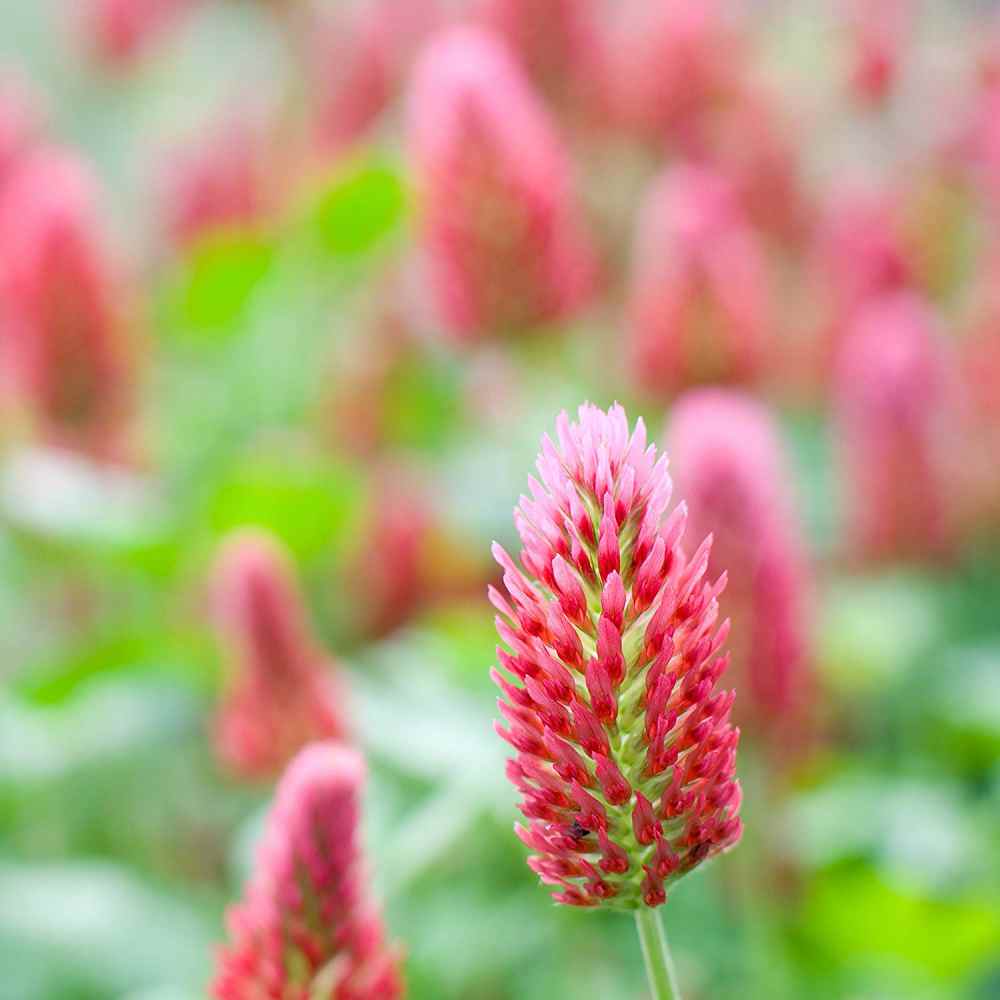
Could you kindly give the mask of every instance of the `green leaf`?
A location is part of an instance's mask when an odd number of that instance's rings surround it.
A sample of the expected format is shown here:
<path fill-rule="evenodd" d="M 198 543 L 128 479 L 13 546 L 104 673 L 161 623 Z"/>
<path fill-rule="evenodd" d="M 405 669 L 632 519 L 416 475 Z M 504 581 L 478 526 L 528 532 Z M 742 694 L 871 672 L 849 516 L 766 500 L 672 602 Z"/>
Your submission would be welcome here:
<path fill-rule="evenodd" d="M 248 456 L 239 462 L 218 485 L 209 503 L 209 523 L 213 532 L 221 536 L 239 527 L 252 526 L 264 528 L 282 540 L 298 559 L 307 561 L 329 550 L 339 551 L 348 543 L 361 519 L 364 500 L 363 484 L 357 472 L 347 465 L 308 454 L 265 454 Z"/>
<path fill-rule="evenodd" d="M 971 973 L 1000 948 L 1000 913 L 995 905 L 976 898 L 935 899 L 883 882 L 872 869 L 850 866 L 825 873 L 815 884 L 806 908 L 807 929 L 831 955 L 841 960 L 848 956 L 853 964 L 872 959 L 896 959 L 939 977 L 952 978 Z"/>
<path fill-rule="evenodd" d="M 211 334 L 217 340 L 219 332 L 231 326 L 244 312 L 254 292 L 269 272 L 275 256 L 274 247 L 261 235 L 243 232 L 215 234 L 198 244 L 185 264 L 178 294 L 180 324 L 192 334 Z"/>
<path fill-rule="evenodd" d="M 406 200 L 404 187 L 400 174 L 389 165 L 370 160 L 337 172 L 322 192 L 314 206 L 312 214 L 321 245 L 329 253 L 335 256 L 357 256 L 369 250 L 399 225 L 404 215 Z"/>

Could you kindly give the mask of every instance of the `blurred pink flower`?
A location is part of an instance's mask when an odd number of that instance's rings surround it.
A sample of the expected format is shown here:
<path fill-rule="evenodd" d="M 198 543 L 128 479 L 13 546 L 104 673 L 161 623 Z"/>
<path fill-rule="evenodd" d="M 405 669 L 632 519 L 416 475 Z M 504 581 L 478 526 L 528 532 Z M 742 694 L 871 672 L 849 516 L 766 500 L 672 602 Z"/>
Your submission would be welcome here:
<path fill-rule="evenodd" d="M 85 46 L 96 61 L 107 68 L 117 70 L 128 70 L 174 26 L 180 15 L 193 6 L 196 0 L 80 0 L 81 29 Z"/>
<path fill-rule="evenodd" d="M 730 180 L 707 167 L 684 165 L 670 169 L 656 183 L 641 208 L 633 259 L 628 308 L 630 368 L 637 383 L 650 393 L 669 394 L 691 384 L 709 381 L 749 381 L 758 374 L 776 318 L 766 249 L 745 218 Z"/>
<path fill-rule="evenodd" d="M 331 1000 L 395 1000 L 404 994 L 396 950 L 386 943 L 382 917 L 370 894 L 360 840 L 361 798 L 366 771 L 360 753 L 334 743 L 314 743 L 302 749 L 281 778 L 244 899 L 228 912 L 229 943 L 219 952 L 212 992 L 216 1000 L 306 1000 L 321 997 Z"/>
<path fill-rule="evenodd" d="M 229 676 L 216 721 L 217 750 L 223 762 L 237 774 L 249 778 L 273 776 L 304 744 L 317 739 L 342 739 L 348 734 L 344 688 L 330 659 L 319 648 L 310 632 L 303 603 L 289 558 L 269 535 L 249 529 L 234 534 L 221 549 L 215 564 L 212 587 L 214 617 L 229 660 Z"/>
<path fill-rule="evenodd" d="M 128 305 L 102 236 L 96 185 L 85 165 L 69 153 L 49 148 L 38 150 L 22 159 L 0 192 L 0 354 L 14 392 L 47 442 L 105 460 L 123 460 L 129 456 L 135 393 L 135 359 L 127 334 Z"/>
<path fill-rule="evenodd" d="M 41 116 L 36 100 L 25 83 L 12 74 L 0 71 L 0 188 L 11 174 L 17 164 L 40 140 L 42 131 Z"/>
<path fill-rule="evenodd" d="M 964 530 L 973 535 L 984 529 L 996 531 L 1000 526 L 1000 462 L 990 460 L 990 456 L 1000 455 L 1000 248 L 993 248 L 984 259 L 973 292 L 973 314 L 968 328 L 959 343 L 959 371 L 963 402 L 961 445 L 959 449 L 960 475 L 964 482 L 962 520 Z"/>
<path fill-rule="evenodd" d="M 706 388 L 685 394 L 673 407 L 666 438 L 679 490 L 690 506 L 689 527 L 696 539 L 710 533 L 714 538 L 709 569 L 713 575 L 725 567 L 730 582 L 719 603 L 734 624 L 731 644 L 738 677 L 736 685 L 740 713 L 761 736 L 789 750 L 789 740 L 803 737 L 813 684 L 807 603 L 810 585 L 807 561 L 792 497 L 792 485 L 775 422 L 763 404 L 740 392 Z"/>
<path fill-rule="evenodd" d="M 801 136 L 793 116 L 777 95 L 754 80 L 742 80 L 733 96 L 713 113 L 705 115 L 699 127 L 692 130 L 684 145 L 690 157 L 708 164 L 715 164 L 730 180 L 743 210 L 754 228 L 797 250 L 806 233 L 811 211 L 801 178 Z"/>
<path fill-rule="evenodd" d="M 697 4 L 686 0 L 631 0 L 623 5 L 613 50 L 619 114 L 625 125 L 658 143 L 683 140 L 701 127 L 703 117 L 731 98 L 739 85 L 745 63 L 743 38 L 728 0 L 703 0 Z"/>
<path fill-rule="evenodd" d="M 848 76 L 850 90 L 856 99 L 866 104 L 881 104 L 888 98 L 897 86 L 909 32 L 915 17 L 914 3 L 910 0 L 842 0 L 851 46 Z"/>
<path fill-rule="evenodd" d="M 833 192 L 817 228 L 811 249 L 808 270 L 813 285 L 820 325 L 815 344 L 815 356 L 812 360 L 817 386 L 827 387 L 834 372 L 840 346 L 852 327 L 859 312 L 872 301 L 913 287 L 916 279 L 914 263 L 904 235 L 904 221 L 899 200 L 882 189 L 861 187 L 843 187 Z"/>
<path fill-rule="evenodd" d="M 361 603 L 359 628 L 367 636 L 383 636 L 392 632 L 410 619 L 430 596 L 429 562 L 432 552 L 436 519 L 428 497 L 416 477 L 397 466 L 385 466 L 376 474 L 373 484 L 374 494 L 369 511 L 369 521 L 349 575 L 353 589 Z"/>
<path fill-rule="evenodd" d="M 410 147 L 421 200 L 422 234 L 431 292 L 441 319 L 454 338 L 466 342 L 491 333 L 516 333 L 569 318 L 583 305 L 593 286 L 595 265 L 591 247 L 583 231 L 571 185 L 570 164 L 547 113 L 504 46 L 488 33 L 468 26 L 447 30 L 428 46 L 416 70 L 410 105 Z"/>
<path fill-rule="evenodd" d="M 480 15 L 484 23 L 504 39 L 537 89 L 560 114 L 580 125 L 606 123 L 611 119 L 613 103 L 608 23 L 609 19 L 605 0 L 558 0 L 542 5 L 535 0 L 480 0 Z"/>
<path fill-rule="evenodd" d="M 499 545 L 493 545 L 508 596 L 489 588 L 502 645 L 493 677 L 505 696 L 498 703 L 507 725 L 496 730 L 518 753 L 508 764 L 508 777 L 523 795 L 520 807 L 530 824 L 516 832 L 535 853 L 528 862 L 561 904 L 632 909 L 663 904 L 667 886 L 709 857 L 734 845 L 741 836 L 739 785 L 733 774 L 739 733 L 729 723 L 734 693 L 713 690 L 729 659 L 720 652 L 730 628 L 718 625 L 718 596 L 725 586 L 725 574 L 713 583 L 706 578 L 711 542 L 708 537 L 688 559 L 681 544 L 687 513 L 683 503 L 665 517 L 671 494 L 666 455 L 658 457 L 640 419 L 631 435 L 624 411 L 617 404 L 607 413 L 585 403 L 575 424 L 563 412 L 557 422 L 558 446 L 545 435 L 537 464 L 542 482 L 529 479 L 532 500 L 522 496 L 514 518 L 523 545 L 519 567 Z"/>
<path fill-rule="evenodd" d="M 268 150 L 269 138 L 262 123 L 248 115 L 232 113 L 213 121 L 209 128 L 168 153 L 160 181 L 164 227 L 175 247 L 187 247 L 205 235 L 219 230 L 252 228 L 261 223 L 270 209 Z"/>
<path fill-rule="evenodd" d="M 314 28 L 311 43 L 312 96 L 314 103 L 314 127 L 317 145 L 322 153 L 339 153 L 367 135 L 401 90 L 419 47 L 442 19 L 436 0 L 369 0 L 365 4 L 343 7 L 334 14 L 323 15 Z"/>
<path fill-rule="evenodd" d="M 949 485 L 945 462 L 951 427 L 949 370 L 936 321 L 931 309 L 914 293 L 897 293 L 876 299 L 859 312 L 842 346 L 836 369 L 835 408 L 842 476 L 845 491 L 848 538 L 855 555 L 871 560 L 939 556 L 947 550 L 950 533 Z"/>

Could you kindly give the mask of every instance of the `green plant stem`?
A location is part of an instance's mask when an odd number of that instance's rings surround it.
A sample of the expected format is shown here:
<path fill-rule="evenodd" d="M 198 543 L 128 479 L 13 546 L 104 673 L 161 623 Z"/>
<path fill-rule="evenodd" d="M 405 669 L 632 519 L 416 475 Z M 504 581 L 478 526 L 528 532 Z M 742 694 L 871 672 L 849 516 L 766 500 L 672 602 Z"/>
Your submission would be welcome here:
<path fill-rule="evenodd" d="M 636 911 L 635 918 L 646 968 L 649 985 L 653 1000 L 681 1000 L 672 958 L 661 920 L 659 908 L 641 907 Z"/>

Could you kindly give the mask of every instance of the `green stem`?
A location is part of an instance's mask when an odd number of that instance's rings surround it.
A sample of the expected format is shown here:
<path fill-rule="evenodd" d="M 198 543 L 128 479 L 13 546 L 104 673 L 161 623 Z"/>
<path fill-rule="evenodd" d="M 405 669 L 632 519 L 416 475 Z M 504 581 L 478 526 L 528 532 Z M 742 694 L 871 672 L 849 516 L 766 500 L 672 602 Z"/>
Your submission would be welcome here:
<path fill-rule="evenodd" d="M 681 1000 L 675 969 L 661 920 L 659 908 L 644 907 L 635 911 L 636 923 L 643 953 L 652 1000 Z"/>

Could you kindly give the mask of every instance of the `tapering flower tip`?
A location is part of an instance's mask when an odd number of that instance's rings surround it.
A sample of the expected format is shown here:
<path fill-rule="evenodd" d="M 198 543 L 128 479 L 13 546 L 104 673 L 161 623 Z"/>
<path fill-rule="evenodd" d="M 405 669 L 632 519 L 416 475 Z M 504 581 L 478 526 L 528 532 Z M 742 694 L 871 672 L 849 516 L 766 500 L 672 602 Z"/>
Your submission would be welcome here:
<path fill-rule="evenodd" d="M 666 396 L 690 384 L 721 381 L 740 382 L 751 380 L 759 371 L 775 312 L 766 250 L 742 213 L 735 189 L 726 176 L 708 167 L 685 165 L 671 169 L 656 182 L 641 212 L 633 257 L 629 307 L 629 360 L 634 379 L 645 391 Z"/>
<path fill-rule="evenodd" d="M 312 91 L 315 139 L 321 154 L 339 154 L 369 133 L 397 96 L 420 46 L 442 18 L 436 0 L 375 0 L 322 17 L 316 26 L 311 54 Z"/>
<path fill-rule="evenodd" d="M 185 10 L 194 6 L 195 0 L 82 0 L 80 7 L 80 28 L 84 45 L 97 63 L 108 70 L 121 71 L 131 69 L 169 30 Z"/>
<path fill-rule="evenodd" d="M 508 776 L 522 794 L 520 808 L 528 823 L 515 832 L 535 852 L 529 863 L 561 904 L 631 909 L 662 904 L 670 884 L 707 858 L 733 846 L 740 838 L 739 787 L 733 772 L 739 732 L 729 724 L 733 693 L 713 690 L 729 659 L 721 650 L 729 627 L 718 623 L 718 597 L 726 581 L 706 576 L 711 540 L 707 539 L 688 557 L 682 543 L 687 510 L 682 504 L 667 514 L 672 489 L 665 456 L 648 443 L 641 419 L 631 433 L 623 409 L 616 405 L 607 412 L 585 403 L 576 423 L 559 416 L 556 441 L 544 436 L 538 463 L 540 480 L 530 479 L 531 498 L 522 497 L 514 518 L 523 545 L 519 565 L 498 545 L 493 546 L 507 595 L 489 588 L 501 641 L 494 678 L 502 690 L 500 734 L 518 753 L 508 766 Z"/>
<path fill-rule="evenodd" d="M 559 0 L 542 6 L 532 0 L 480 0 L 481 19 L 508 44 L 536 88 L 562 116 L 579 125 L 598 125 L 610 121 L 614 102 L 606 17 L 601 0 Z"/>
<path fill-rule="evenodd" d="M 623 5 L 620 37 L 614 48 L 619 110 L 623 122 L 655 142 L 683 140 L 700 127 L 702 118 L 728 99 L 738 87 L 745 60 L 740 28 L 732 16 L 732 6 L 724 0 L 689 3 L 684 0 L 659 0 L 655 4 L 638 0 Z"/>
<path fill-rule="evenodd" d="M 695 539 L 711 532 L 714 539 L 709 567 L 711 574 L 726 569 L 730 583 L 721 601 L 723 611 L 733 622 L 733 652 L 737 671 L 738 715 L 742 715 L 763 736 L 786 735 L 799 728 L 812 686 L 807 611 L 808 569 L 793 502 L 792 486 L 776 423 L 765 406 L 744 393 L 719 389 L 692 390 L 679 399 L 672 411 L 666 436 L 680 491 L 690 506 L 689 526 Z"/>
<path fill-rule="evenodd" d="M 947 548 L 950 515 L 944 451 L 950 432 L 951 410 L 948 362 L 933 312 L 917 295 L 904 293 L 875 300 L 859 314 L 843 346 L 837 367 L 836 410 L 841 464 L 847 498 L 847 528 L 853 551 L 865 559 L 889 559 L 939 555 Z"/>
<path fill-rule="evenodd" d="M 271 207 L 267 136 L 261 120 L 251 114 L 235 111 L 212 122 L 210 127 L 168 152 L 160 181 L 160 190 L 164 230 L 174 247 L 184 248 L 215 232 L 252 230 L 264 221 Z"/>
<path fill-rule="evenodd" d="M 303 745 L 315 739 L 342 739 L 347 733 L 344 687 L 311 634 L 303 602 L 288 555 L 268 535 L 248 529 L 231 536 L 217 557 L 212 583 L 213 612 L 229 661 L 229 676 L 216 721 L 216 743 L 221 760 L 236 773 L 249 778 L 274 776 Z"/>
<path fill-rule="evenodd" d="M 365 767 L 359 752 L 334 743 L 313 743 L 300 751 L 281 778 L 258 852 L 256 864 L 242 901 L 228 912 L 229 943 L 220 950 L 212 992 L 216 1000 L 256 1000 L 267 996 L 301 1000 L 320 996 L 334 1000 L 394 1000 L 404 994 L 396 950 L 387 943 L 379 910 L 371 898 L 359 834 Z"/>
<path fill-rule="evenodd" d="M 37 149 L 20 161 L 0 193 L 0 343 L 17 399 L 46 443 L 74 450 L 100 460 L 125 460 L 130 452 L 136 362 L 127 327 L 130 308 L 101 230 L 96 183 L 87 168 L 74 155 L 53 149 Z"/>
<path fill-rule="evenodd" d="M 908 32 L 915 15 L 913 0 L 888 0 L 875 4 L 859 0 L 844 0 L 842 5 L 849 33 L 851 47 L 848 76 L 849 88 L 855 99 L 864 104 L 878 105 L 884 103 L 897 87 Z"/>
<path fill-rule="evenodd" d="M 548 115 L 506 47 L 491 34 L 473 27 L 457 27 L 446 30 L 427 46 L 415 70 L 409 108 L 410 142 L 417 185 L 422 201 L 422 241 L 432 298 L 440 319 L 455 340 L 468 341 L 491 334 L 518 333 L 569 318 L 585 303 L 594 281 L 594 256 L 585 235 L 572 190 L 569 161 Z"/>

